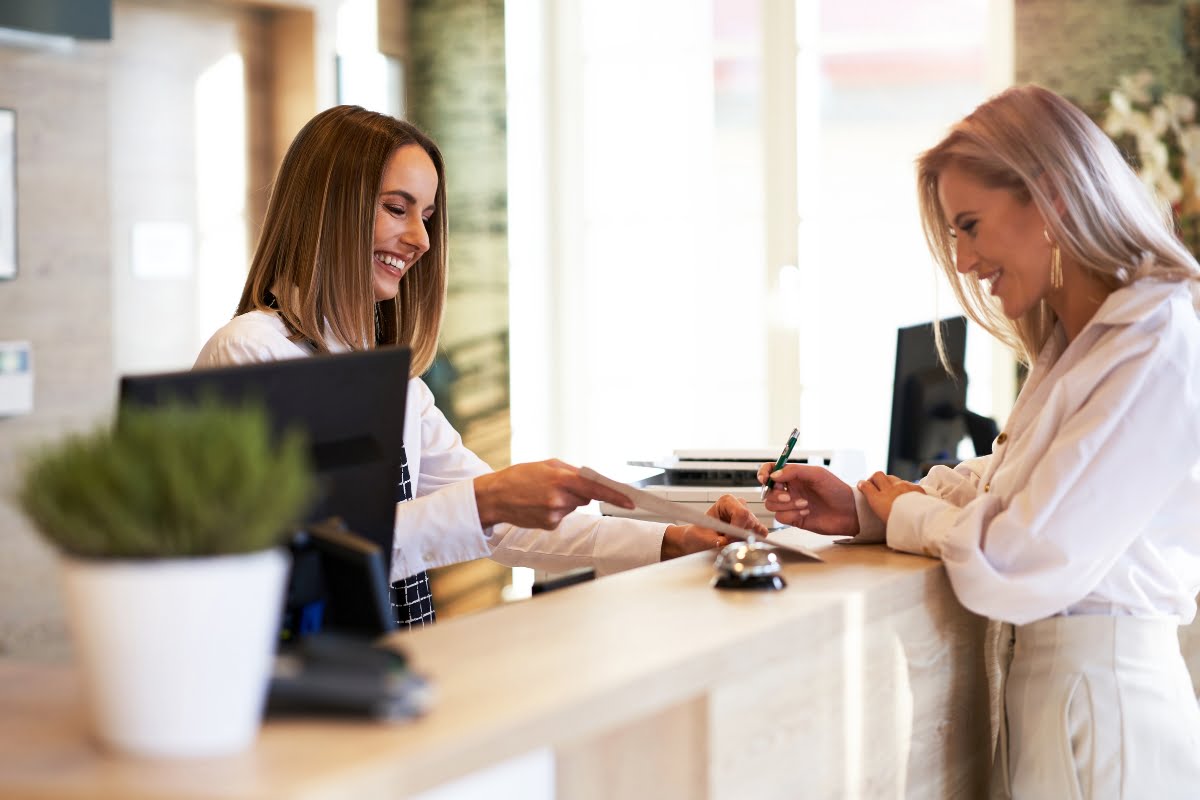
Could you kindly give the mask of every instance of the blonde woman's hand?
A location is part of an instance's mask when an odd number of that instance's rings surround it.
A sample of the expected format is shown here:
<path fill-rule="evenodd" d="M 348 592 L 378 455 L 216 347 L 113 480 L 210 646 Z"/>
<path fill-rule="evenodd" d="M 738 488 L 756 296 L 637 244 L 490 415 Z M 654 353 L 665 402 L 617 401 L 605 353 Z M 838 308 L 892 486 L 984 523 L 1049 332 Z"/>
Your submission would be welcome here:
<path fill-rule="evenodd" d="M 906 481 L 900 478 L 877 471 L 869 479 L 858 482 L 857 487 L 864 497 L 874 513 L 886 524 L 895 500 L 904 493 L 913 492 L 926 493 L 919 485 Z"/>
<path fill-rule="evenodd" d="M 760 466 L 758 477 L 760 484 L 765 484 L 769 476 L 774 479 L 773 487 L 765 496 L 765 506 L 781 523 L 828 535 L 855 535 L 859 532 L 857 515 L 852 488 L 823 467 L 795 464 L 788 464 L 775 473 L 773 461 Z"/>
<path fill-rule="evenodd" d="M 629 509 L 635 507 L 627 497 L 600 484 L 581 477 L 577 468 L 556 459 L 519 464 L 475 478 L 473 483 L 481 525 L 485 528 L 503 522 L 527 528 L 554 529 L 567 514 L 595 499 Z"/>

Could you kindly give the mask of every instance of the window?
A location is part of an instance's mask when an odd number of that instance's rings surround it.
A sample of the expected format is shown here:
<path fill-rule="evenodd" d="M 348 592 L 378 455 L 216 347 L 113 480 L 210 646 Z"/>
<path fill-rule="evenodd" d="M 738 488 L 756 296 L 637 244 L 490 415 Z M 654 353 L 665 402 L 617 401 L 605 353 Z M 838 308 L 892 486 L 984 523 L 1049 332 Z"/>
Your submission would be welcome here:
<path fill-rule="evenodd" d="M 684 447 L 774 447 L 794 424 L 801 428 L 801 447 L 851 447 L 865 451 L 868 464 L 885 463 L 896 328 L 958 311 L 948 287 L 940 287 L 923 241 L 917 216 L 912 166 L 915 155 L 998 86 L 993 65 L 1007 61 L 1008 29 L 991 21 L 1010 0 L 824 0 L 791 4 L 727 0 L 548 0 L 508 5 L 510 225 L 514 461 L 552 454 L 601 466 Z M 973 408 L 989 414 L 992 350 L 985 337 L 974 335 L 968 356 Z"/>

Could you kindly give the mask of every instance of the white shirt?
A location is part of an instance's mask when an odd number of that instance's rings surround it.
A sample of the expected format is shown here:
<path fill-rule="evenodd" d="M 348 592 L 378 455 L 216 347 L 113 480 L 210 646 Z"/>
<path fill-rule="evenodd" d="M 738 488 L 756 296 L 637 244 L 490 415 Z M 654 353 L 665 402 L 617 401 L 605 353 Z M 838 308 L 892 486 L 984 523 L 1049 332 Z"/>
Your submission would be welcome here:
<path fill-rule="evenodd" d="M 895 549 L 942 558 L 956 595 L 966 608 L 994 619 L 1021 624 L 1056 615 L 1102 614 L 1173 618 L 1185 624 L 1194 618 L 1200 582 L 1200 326 L 1186 285 L 1144 280 L 1114 292 L 1068 347 L 1060 326 L 1039 355 L 992 455 L 970 460 L 952 469 L 936 466 L 920 484 L 927 494 L 905 493 L 894 502 L 886 528 L 886 542 Z M 882 527 L 856 490 L 862 537 L 881 537 Z"/>
<path fill-rule="evenodd" d="M 601 575 L 659 561 L 665 525 L 636 520 L 571 513 L 553 531 L 521 528 L 502 523 L 484 529 L 480 523 L 472 479 L 492 470 L 462 443 L 461 438 L 435 405 L 432 393 L 419 377 L 409 380 L 404 439 L 415 499 L 397 506 L 391 577 L 393 582 L 427 569 L 489 556 L 502 564 L 554 571 L 592 567 Z M 199 368 L 306 357 L 311 354 L 305 346 L 288 340 L 284 322 L 274 312 L 254 311 L 236 317 L 215 333 L 201 350 L 194 367 Z M 331 351 L 347 350 L 329 337 Z"/>

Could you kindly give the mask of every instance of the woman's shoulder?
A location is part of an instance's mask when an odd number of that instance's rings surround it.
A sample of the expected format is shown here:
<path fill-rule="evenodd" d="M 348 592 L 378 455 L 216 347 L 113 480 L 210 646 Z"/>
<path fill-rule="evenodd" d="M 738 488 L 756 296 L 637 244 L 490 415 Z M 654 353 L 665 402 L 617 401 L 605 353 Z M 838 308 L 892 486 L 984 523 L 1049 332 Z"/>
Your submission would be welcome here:
<path fill-rule="evenodd" d="M 1143 352 L 1190 340 L 1200 340 L 1200 320 L 1192 303 L 1190 287 L 1185 283 L 1143 279 L 1115 291 L 1107 298 L 1089 324 L 1102 344 L 1128 346 L 1132 343 L 1136 352 Z"/>
<path fill-rule="evenodd" d="M 1143 292 L 1149 299 L 1148 309 L 1140 324 L 1133 326 L 1137 333 L 1149 340 L 1160 351 L 1165 351 L 1172 357 L 1188 364 L 1193 368 L 1200 368 L 1200 318 L 1193 303 L 1190 286 L 1181 282 L 1144 287 Z"/>
<path fill-rule="evenodd" d="M 441 415 L 437 408 L 435 396 L 421 377 L 414 376 L 409 379 L 407 390 L 407 402 L 409 413 L 417 414 L 423 419 L 432 418 L 434 414 Z"/>
<path fill-rule="evenodd" d="M 1176 397 L 1178 401 L 1200 411 L 1200 319 L 1192 302 L 1190 287 L 1184 283 L 1143 279 L 1121 290 L 1121 302 L 1108 312 L 1091 360 L 1098 371 L 1115 371 L 1123 368 L 1124 374 L 1137 374 L 1137 384 L 1147 391 L 1161 391 Z"/>
<path fill-rule="evenodd" d="M 236 316 L 213 334 L 202 349 L 193 367 L 211 367 L 268 361 L 307 356 L 307 350 L 289 339 L 286 327 L 281 319 L 274 312 L 255 310 Z"/>

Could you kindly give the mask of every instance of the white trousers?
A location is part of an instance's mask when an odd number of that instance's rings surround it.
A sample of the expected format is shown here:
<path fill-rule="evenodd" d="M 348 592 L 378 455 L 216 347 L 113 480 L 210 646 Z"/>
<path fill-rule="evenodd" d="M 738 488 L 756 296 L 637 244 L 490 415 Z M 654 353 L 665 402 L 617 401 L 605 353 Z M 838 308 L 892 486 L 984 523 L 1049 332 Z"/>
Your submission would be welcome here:
<path fill-rule="evenodd" d="M 1094 798 L 1098 800 L 1200 798 L 1200 711 L 1179 646 L 1177 625 L 1171 621 L 1110 616 L 1069 616 L 1050 618 L 1016 628 L 1012 659 L 1004 690 L 1006 717 L 993 779 L 993 794 L 1023 800 Z"/>

